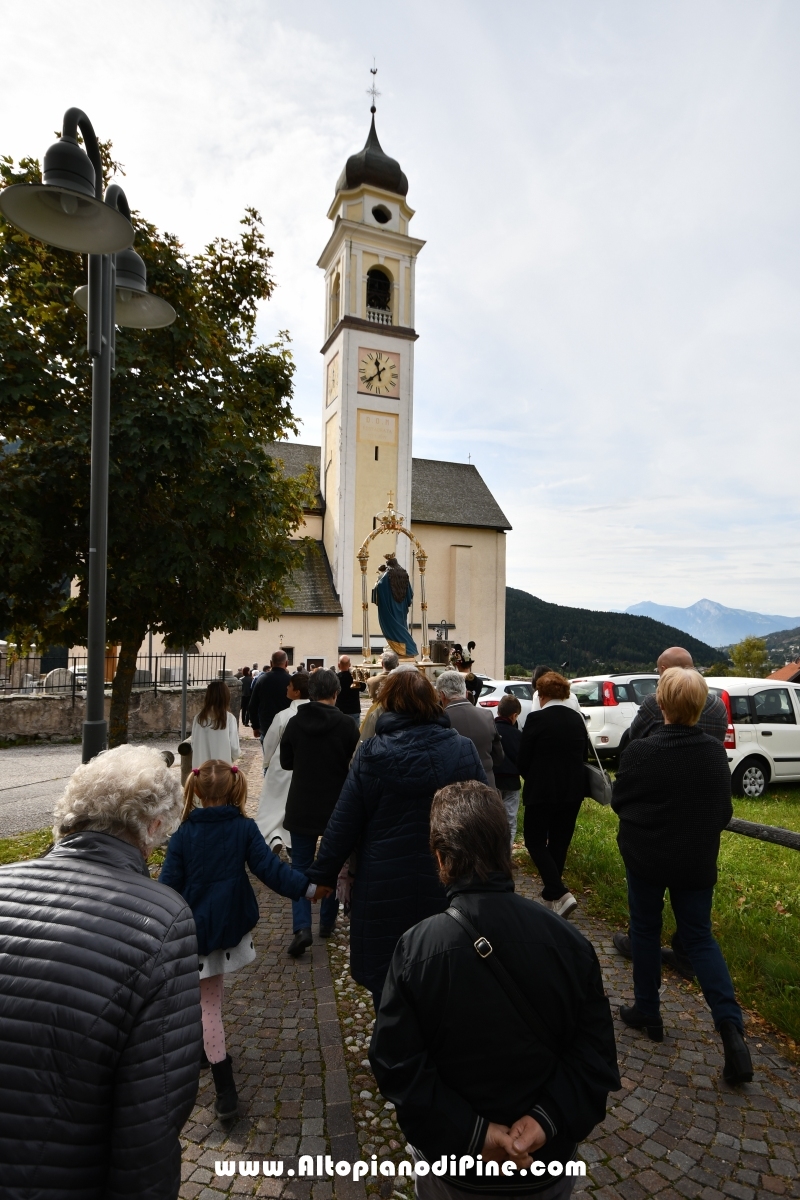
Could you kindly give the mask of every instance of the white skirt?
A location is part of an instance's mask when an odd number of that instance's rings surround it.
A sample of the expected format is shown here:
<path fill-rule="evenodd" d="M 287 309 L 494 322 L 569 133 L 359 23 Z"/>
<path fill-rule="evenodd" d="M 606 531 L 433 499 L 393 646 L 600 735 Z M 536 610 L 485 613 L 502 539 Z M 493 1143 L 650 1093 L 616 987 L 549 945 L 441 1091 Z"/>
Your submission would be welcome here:
<path fill-rule="evenodd" d="M 248 964 L 254 960 L 256 956 L 253 940 L 252 932 L 247 932 L 236 947 L 225 949 L 219 948 L 204 956 L 199 955 L 199 970 L 200 980 L 218 975 L 231 973 Z"/>

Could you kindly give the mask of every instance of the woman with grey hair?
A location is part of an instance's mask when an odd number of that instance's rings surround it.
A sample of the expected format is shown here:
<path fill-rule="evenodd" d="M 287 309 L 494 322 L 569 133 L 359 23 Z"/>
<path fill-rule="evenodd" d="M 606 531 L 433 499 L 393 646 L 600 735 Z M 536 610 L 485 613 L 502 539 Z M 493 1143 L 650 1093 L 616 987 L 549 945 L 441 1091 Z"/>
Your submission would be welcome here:
<path fill-rule="evenodd" d="M 54 846 L 44 857 L 0 867 L 0 1160 L 3 1164 L 3 1196 L 13 1200 L 36 1193 L 66 1200 L 102 1200 L 135 1195 L 154 1200 L 175 1200 L 180 1186 L 180 1131 L 191 1110 L 197 1090 L 202 1042 L 196 936 L 191 911 L 181 897 L 149 876 L 146 858 L 180 822 L 181 792 L 178 776 L 155 750 L 124 744 L 77 768 L 55 810 Z"/>

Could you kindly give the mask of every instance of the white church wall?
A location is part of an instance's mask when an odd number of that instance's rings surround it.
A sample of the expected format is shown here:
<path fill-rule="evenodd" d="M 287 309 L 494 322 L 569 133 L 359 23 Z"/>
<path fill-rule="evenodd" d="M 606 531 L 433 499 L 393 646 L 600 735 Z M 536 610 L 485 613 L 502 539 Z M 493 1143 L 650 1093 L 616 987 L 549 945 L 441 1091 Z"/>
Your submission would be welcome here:
<path fill-rule="evenodd" d="M 411 529 L 427 553 L 426 584 L 429 624 L 444 619 L 457 627 L 448 634 L 450 639 L 465 644 L 470 640 L 476 641 L 476 668 L 483 673 L 501 677 L 504 669 L 505 634 L 505 535 L 492 529 L 414 523 Z M 419 577 L 415 568 L 414 577 L 415 596 L 414 623 L 420 623 L 419 596 Z M 421 629 L 415 629 L 415 639 L 420 644 Z"/>

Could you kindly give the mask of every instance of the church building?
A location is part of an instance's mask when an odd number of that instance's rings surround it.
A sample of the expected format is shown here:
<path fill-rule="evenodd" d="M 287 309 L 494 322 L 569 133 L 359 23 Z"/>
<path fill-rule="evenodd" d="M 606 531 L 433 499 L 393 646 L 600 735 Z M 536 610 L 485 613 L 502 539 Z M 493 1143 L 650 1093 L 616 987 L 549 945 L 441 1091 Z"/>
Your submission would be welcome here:
<path fill-rule="evenodd" d="M 412 457 L 413 427 L 416 263 L 425 243 L 409 231 L 414 212 L 407 202 L 408 182 L 397 161 L 385 154 L 377 139 L 374 110 L 364 149 L 347 159 L 328 212 L 333 228 L 318 263 L 325 278 L 321 445 L 284 442 L 271 447 L 287 474 L 298 475 L 311 465 L 318 477 L 317 495 L 296 535 L 314 539 L 290 588 L 294 606 L 275 622 L 260 621 L 258 631 L 216 632 L 203 649 L 227 654 L 231 669 L 258 661 L 260 666 L 280 644 L 295 664 L 313 660 L 332 667 L 342 651 L 361 661 L 363 636 L 361 570 L 357 555 L 362 542 L 375 527 L 375 517 L 391 502 L 426 552 L 427 625 L 445 627 L 448 641 L 475 642 L 475 670 L 502 678 L 504 663 L 506 518 L 474 465 Z M 369 573 L 370 593 L 385 555 L 394 552 L 408 572 L 415 594 L 408 621 L 418 648 L 437 639 L 436 629 L 422 629 L 418 568 L 409 538 L 383 532 L 370 545 Z M 370 654 L 385 648 L 375 604 L 369 604 Z"/>

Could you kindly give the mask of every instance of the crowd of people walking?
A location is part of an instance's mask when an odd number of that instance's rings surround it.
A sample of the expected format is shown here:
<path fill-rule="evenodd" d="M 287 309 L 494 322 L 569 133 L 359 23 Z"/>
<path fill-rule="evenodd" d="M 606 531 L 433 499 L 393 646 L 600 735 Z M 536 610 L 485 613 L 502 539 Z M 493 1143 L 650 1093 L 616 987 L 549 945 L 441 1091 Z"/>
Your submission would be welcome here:
<path fill-rule="evenodd" d="M 456 1200 L 466 1192 L 566 1199 L 574 1180 L 492 1173 L 490 1164 L 564 1163 L 605 1114 L 607 1094 L 620 1086 L 611 1013 L 593 946 L 567 921 L 579 903 L 564 880 L 570 845 L 585 795 L 590 743 L 585 720 L 563 675 L 543 668 L 535 676 L 537 703 L 520 730 L 520 700 L 505 694 L 493 715 L 468 698 L 463 672 L 447 669 L 432 681 L 412 663 L 384 654 L 381 673 L 364 682 L 343 655 L 336 670 L 290 671 L 281 649 L 262 672 L 242 671 L 243 719 L 262 742 L 264 774 L 255 820 L 246 814 L 247 787 L 228 685 L 212 682 L 192 727 L 192 767 L 183 790 L 159 753 L 144 747 L 118 746 L 77 769 L 55 811 L 54 846 L 44 857 L 0 868 L 0 1150 L 4 1196 L 99 1200 L 132 1195 L 175 1200 L 180 1182 L 179 1132 L 194 1103 L 200 1069 L 212 1070 L 219 1120 L 232 1120 L 239 1112 L 234 1063 L 227 1051 L 223 1015 L 224 977 L 254 961 L 259 908 L 247 871 L 292 904 L 293 935 L 286 951 L 297 958 L 313 945 L 312 904 L 319 903 L 318 937 L 330 937 L 343 902 L 350 913 L 350 975 L 372 993 L 376 1019 L 369 1058 L 382 1093 L 395 1107 L 415 1160 L 466 1154 L 472 1163 L 461 1189 L 423 1176 L 416 1181 L 421 1200 Z M 720 836 L 732 813 L 722 711 L 685 651 L 673 647 L 659 659 L 660 682 L 631 727 L 612 792 L 629 897 L 630 930 L 614 937 L 619 951 L 633 958 L 634 1004 L 620 1008 L 622 1022 L 657 1042 L 666 1035 L 659 1003 L 662 961 L 696 975 L 723 1042 L 726 1080 L 736 1085 L 753 1078 L 741 1013 L 710 919 Z M 522 803 L 524 844 L 542 880 L 539 904 L 515 894 L 512 863 Z M 678 926 L 672 948 L 661 948 L 662 907 L 668 890 Z M 158 881 L 146 867 L 153 848 L 169 839 Z"/>

